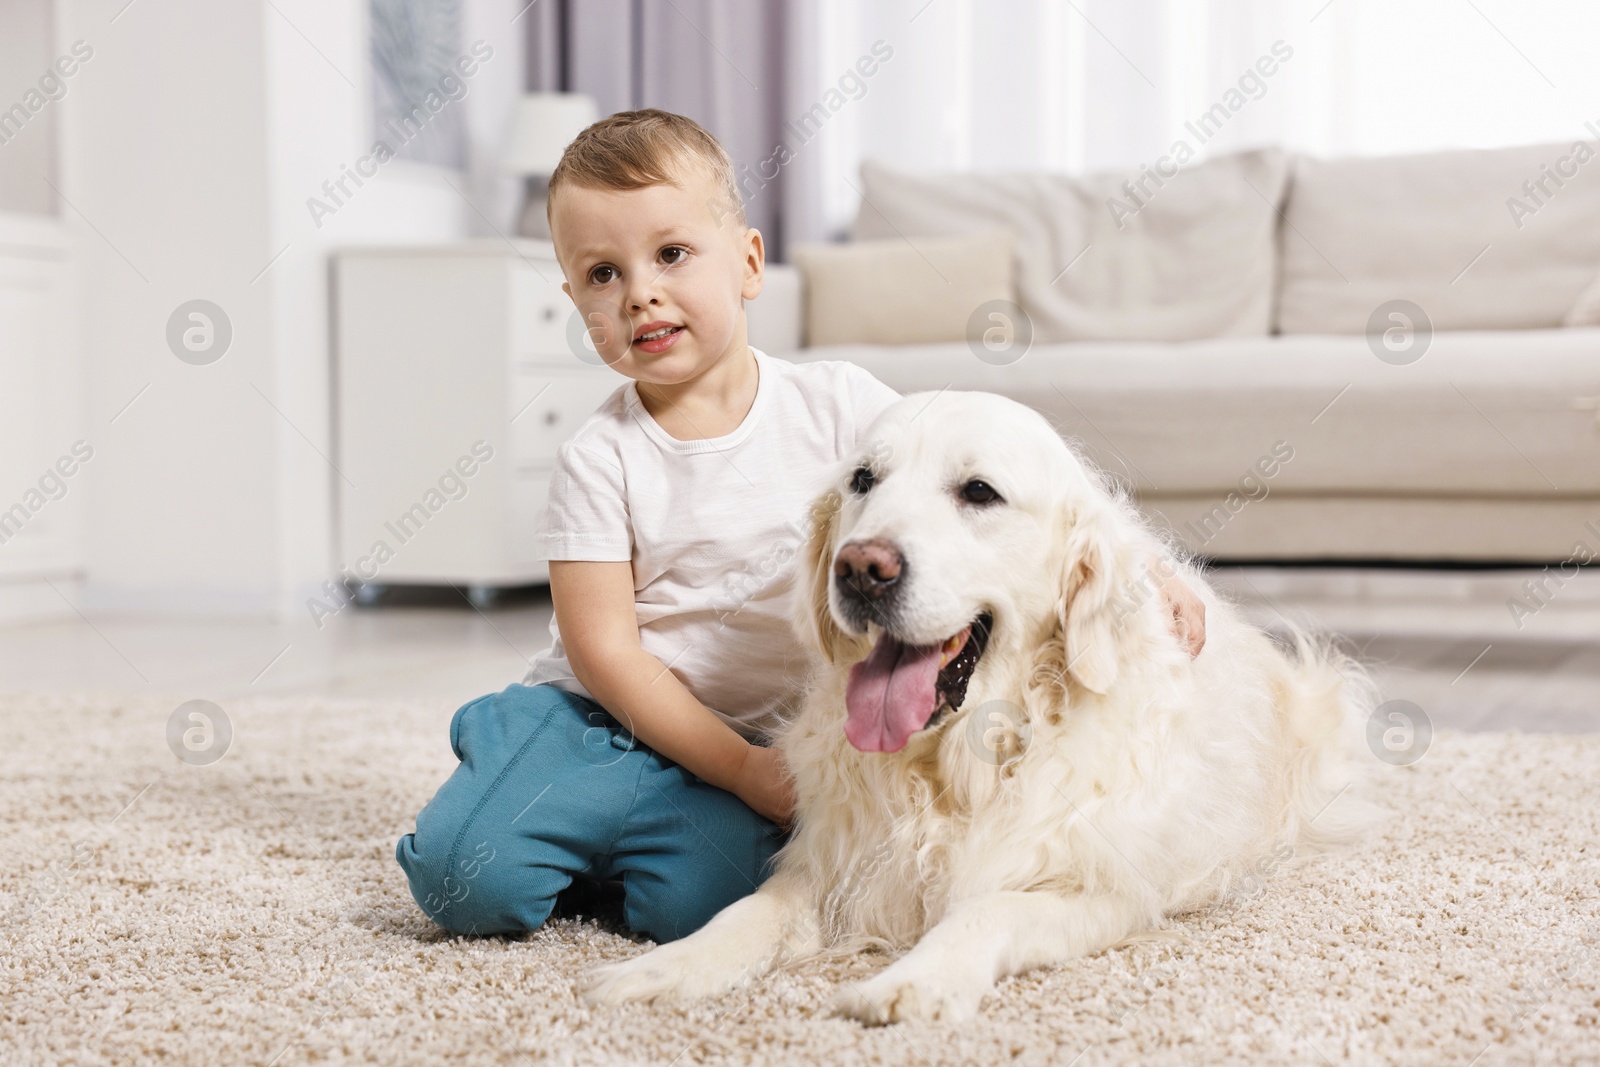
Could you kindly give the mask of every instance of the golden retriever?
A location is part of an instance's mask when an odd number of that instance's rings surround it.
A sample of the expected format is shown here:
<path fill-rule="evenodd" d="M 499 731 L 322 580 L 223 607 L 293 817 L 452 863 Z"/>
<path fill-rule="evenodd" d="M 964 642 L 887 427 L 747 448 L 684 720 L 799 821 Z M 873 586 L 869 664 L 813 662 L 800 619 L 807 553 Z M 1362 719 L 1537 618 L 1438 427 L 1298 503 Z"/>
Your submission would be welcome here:
<path fill-rule="evenodd" d="M 1344 792 L 1353 781 L 1372 689 L 1353 661 L 1293 631 L 1282 645 L 1243 619 L 1188 561 L 1169 563 L 1207 605 L 1205 649 L 1192 661 L 1172 629 L 1156 571 L 1174 555 L 1125 497 L 1080 460 L 1038 412 L 994 394 L 943 392 L 904 396 L 871 427 L 868 445 L 813 512 L 812 538 L 795 565 L 795 625 L 821 665 L 800 709 L 776 740 L 796 781 L 795 828 L 766 882 L 690 936 L 588 974 L 578 992 L 590 1005 L 710 996 L 744 985 L 780 965 L 877 946 L 898 958 L 872 978 L 840 988 L 836 1009 L 866 1023 L 971 1017 L 999 978 L 1091 953 L 1163 927 L 1167 916 L 1225 900 L 1263 868 L 1356 838 L 1377 811 Z"/>

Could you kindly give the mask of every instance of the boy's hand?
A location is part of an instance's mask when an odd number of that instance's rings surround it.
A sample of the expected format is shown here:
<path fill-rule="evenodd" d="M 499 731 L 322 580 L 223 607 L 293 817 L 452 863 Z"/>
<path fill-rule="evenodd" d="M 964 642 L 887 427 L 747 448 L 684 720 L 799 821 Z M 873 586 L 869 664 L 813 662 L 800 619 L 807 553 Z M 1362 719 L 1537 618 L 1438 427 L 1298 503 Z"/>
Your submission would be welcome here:
<path fill-rule="evenodd" d="M 1205 643 L 1205 605 L 1187 584 L 1174 572 L 1166 574 L 1162 581 L 1161 588 L 1163 599 L 1172 616 L 1171 628 L 1174 634 L 1187 648 L 1191 658 L 1198 655 Z"/>
<path fill-rule="evenodd" d="M 779 752 L 774 748 L 751 744 L 732 791 L 753 810 L 787 830 L 791 821 L 794 804 L 793 780 Z"/>

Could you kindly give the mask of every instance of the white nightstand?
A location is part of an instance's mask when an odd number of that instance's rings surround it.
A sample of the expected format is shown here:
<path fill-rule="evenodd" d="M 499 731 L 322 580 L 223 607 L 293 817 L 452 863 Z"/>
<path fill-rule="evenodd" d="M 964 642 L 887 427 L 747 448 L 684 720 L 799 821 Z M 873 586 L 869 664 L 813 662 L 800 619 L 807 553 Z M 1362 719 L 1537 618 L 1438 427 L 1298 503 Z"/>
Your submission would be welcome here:
<path fill-rule="evenodd" d="M 498 588 L 548 581 L 547 566 L 535 558 L 556 448 L 625 380 L 587 348 L 575 355 L 570 337 L 583 342 L 571 300 L 559 289 L 563 278 L 549 242 L 485 240 L 438 246 L 365 248 L 342 251 L 334 258 L 335 354 L 334 380 L 339 562 L 345 575 L 359 583 L 358 599 L 371 601 L 392 583 L 456 584 L 479 606 L 492 602 Z"/>

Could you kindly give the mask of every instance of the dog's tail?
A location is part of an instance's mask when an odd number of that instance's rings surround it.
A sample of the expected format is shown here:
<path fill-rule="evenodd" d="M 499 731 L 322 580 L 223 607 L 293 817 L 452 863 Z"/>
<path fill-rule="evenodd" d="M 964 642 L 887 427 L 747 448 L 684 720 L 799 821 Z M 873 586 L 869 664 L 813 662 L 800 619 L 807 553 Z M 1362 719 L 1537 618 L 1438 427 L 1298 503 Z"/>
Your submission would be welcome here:
<path fill-rule="evenodd" d="M 1377 686 L 1358 662 L 1338 648 L 1333 638 L 1308 634 L 1297 626 L 1284 626 L 1276 635 L 1285 647 L 1273 682 L 1285 743 L 1282 748 L 1288 761 L 1279 780 L 1283 783 L 1285 820 L 1278 839 L 1299 857 L 1351 844 L 1391 813 L 1369 801 L 1363 788 L 1371 760 L 1365 744 L 1366 724 L 1377 702 Z"/>

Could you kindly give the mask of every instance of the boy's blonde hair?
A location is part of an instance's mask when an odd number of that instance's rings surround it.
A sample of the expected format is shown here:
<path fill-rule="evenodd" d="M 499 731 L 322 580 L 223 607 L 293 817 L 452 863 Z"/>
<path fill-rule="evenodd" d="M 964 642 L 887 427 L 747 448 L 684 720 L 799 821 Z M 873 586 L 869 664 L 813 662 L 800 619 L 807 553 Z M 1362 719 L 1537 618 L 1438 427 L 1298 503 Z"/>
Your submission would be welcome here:
<path fill-rule="evenodd" d="M 674 165 L 694 162 L 708 168 L 726 202 L 707 206 L 719 222 L 731 216 L 742 226 L 748 225 L 731 158 L 717 139 L 691 118 L 654 108 L 615 113 L 585 128 L 565 150 L 548 183 L 547 220 L 558 189 L 566 185 L 607 190 L 632 190 L 660 184 L 674 184 Z"/>

